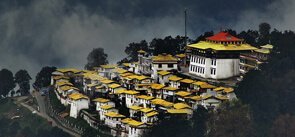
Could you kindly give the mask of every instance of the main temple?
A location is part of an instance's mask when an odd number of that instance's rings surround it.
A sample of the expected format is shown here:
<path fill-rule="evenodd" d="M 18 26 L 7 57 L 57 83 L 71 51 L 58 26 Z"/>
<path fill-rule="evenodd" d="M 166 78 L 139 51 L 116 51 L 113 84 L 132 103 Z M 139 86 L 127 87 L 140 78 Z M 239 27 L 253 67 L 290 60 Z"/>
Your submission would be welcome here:
<path fill-rule="evenodd" d="M 189 73 L 203 78 L 218 79 L 225 79 L 240 75 L 240 53 L 249 52 L 258 49 L 244 42 L 244 40 L 231 35 L 227 32 L 222 31 L 214 35 L 205 39 L 205 41 L 201 41 L 195 44 L 188 45 L 188 47 L 191 51 L 189 70 Z"/>

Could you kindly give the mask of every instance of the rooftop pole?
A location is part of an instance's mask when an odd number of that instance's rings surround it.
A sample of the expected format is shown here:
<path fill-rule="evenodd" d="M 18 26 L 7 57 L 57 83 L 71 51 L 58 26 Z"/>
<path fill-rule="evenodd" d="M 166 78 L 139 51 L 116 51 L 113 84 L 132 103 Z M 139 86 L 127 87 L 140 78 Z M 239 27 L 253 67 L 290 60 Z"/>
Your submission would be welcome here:
<path fill-rule="evenodd" d="M 187 9 L 184 10 L 185 20 L 185 46 L 187 46 Z"/>

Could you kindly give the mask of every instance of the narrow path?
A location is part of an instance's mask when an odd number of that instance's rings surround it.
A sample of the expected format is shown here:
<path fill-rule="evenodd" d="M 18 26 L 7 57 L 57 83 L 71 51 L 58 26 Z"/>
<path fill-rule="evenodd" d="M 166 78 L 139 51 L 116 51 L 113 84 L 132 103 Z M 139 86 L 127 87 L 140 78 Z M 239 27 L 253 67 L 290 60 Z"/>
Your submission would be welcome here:
<path fill-rule="evenodd" d="M 36 110 L 32 107 L 22 102 L 23 103 L 19 103 L 23 106 L 33 112 L 34 111 L 36 111 L 36 114 L 44 118 L 48 121 L 51 121 L 52 122 L 52 126 L 55 127 L 55 126 L 61 129 L 65 132 L 66 132 L 75 137 L 81 137 L 80 135 L 66 128 L 58 123 L 53 119 L 49 116 L 47 114 L 45 108 L 46 110 L 45 106 L 44 97 L 40 95 L 40 93 L 35 92 L 31 94 L 35 97 L 37 101 L 39 105 L 40 103 L 39 108 L 40 112 Z"/>

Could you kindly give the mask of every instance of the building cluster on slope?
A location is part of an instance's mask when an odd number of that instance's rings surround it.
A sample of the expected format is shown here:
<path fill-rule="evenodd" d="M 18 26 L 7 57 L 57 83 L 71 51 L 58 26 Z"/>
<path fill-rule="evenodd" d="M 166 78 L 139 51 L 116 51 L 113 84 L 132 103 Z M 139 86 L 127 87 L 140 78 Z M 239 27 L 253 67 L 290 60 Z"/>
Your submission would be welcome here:
<path fill-rule="evenodd" d="M 160 120 L 167 118 L 176 117 L 187 119 L 191 118 L 194 111 L 200 105 L 208 109 L 214 109 L 223 101 L 235 99 L 236 97 L 233 87 L 217 86 L 216 84 L 184 77 L 177 73 L 181 66 L 186 64 L 186 60 L 190 60 L 189 73 L 203 78 L 222 79 L 240 75 L 240 52 L 257 50 L 257 49 L 232 36 L 224 32 L 218 34 L 196 44 L 188 45 L 190 52 L 186 54 L 179 54 L 175 56 L 167 54 L 162 54 L 155 56 L 148 56 L 144 50 L 138 51 L 138 62 L 130 63 L 123 63 L 122 66 L 112 65 L 102 65 L 93 71 L 72 69 L 57 69 L 52 75 L 51 84 L 55 87 L 54 91 L 57 97 L 63 105 L 70 106 L 70 117 L 76 118 L 82 116 L 92 127 L 97 128 L 97 124 L 103 124 L 109 127 L 114 131 L 116 131 L 116 135 L 133 137 L 141 135 Z M 97 119 L 90 118 L 89 114 L 84 111 L 90 109 L 94 109 L 97 115 Z"/>

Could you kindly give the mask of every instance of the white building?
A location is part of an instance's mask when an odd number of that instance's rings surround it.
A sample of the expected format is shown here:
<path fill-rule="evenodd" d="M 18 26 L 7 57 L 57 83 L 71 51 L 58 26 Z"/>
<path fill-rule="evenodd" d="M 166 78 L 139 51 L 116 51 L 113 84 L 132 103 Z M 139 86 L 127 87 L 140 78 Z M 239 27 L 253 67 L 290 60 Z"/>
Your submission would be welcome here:
<path fill-rule="evenodd" d="M 241 39 L 239 39 L 226 32 L 221 32 L 213 36 L 206 38 L 206 41 L 201 41 L 195 44 L 187 45 L 191 50 L 191 55 L 189 69 L 189 73 L 205 78 L 218 79 L 226 79 L 240 74 L 240 67 L 239 65 L 240 61 L 239 57 L 241 52 L 249 52 L 252 50 L 256 50 L 257 48 L 250 46 L 252 45 L 247 44 Z"/>
<path fill-rule="evenodd" d="M 172 70 L 177 70 L 178 68 L 177 59 L 171 55 L 163 53 L 164 54 L 160 54 L 157 56 L 153 56 L 152 59 L 152 73 L 151 77 L 157 82 L 158 82 L 158 71 L 162 71 L 163 70 L 167 71 Z"/>
<path fill-rule="evenodd" d="M 88 109 L 89 107 L 89 98 L 86 96 L 82 94 L 78 93 L 73 93 L 69 95 L 70 103 L 71 106 L 70 111 L 70 116 L 76 118 L 78 117 L 80 110 L 84 109 Z"/>

